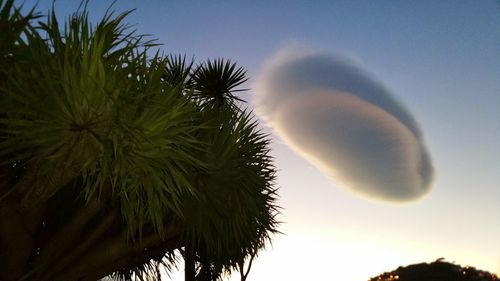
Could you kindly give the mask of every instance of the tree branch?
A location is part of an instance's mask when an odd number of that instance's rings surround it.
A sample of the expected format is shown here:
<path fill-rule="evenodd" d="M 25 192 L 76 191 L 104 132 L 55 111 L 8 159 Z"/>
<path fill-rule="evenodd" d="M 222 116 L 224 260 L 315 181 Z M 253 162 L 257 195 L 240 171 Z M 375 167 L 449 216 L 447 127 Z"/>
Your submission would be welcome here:
<path fill-rule="evenodd" d="M 73 218 L 56 232 L 50 239 L 49 241 L 42 246 L 40 254 L 34 261 L 33 264 L 44 266 L 50 264 L 56 264 L 66 258 L 62 255 L 75 251 L 74 245 L 79 243 L 84 229 L 92 218 L 94 218 L 101 209 L 101 204 L 96 200 L 91 200 L 88 204 L 84 205 L 78 210 Z"/>
<path fill-rule="evenodd" d="M 185 281 L 195 281 L 196 275 L 196 270 L 195 253 L 194 248 L 189 244 L 188 243 L 185 247 L 184 256 L 184 265 L 185 277 Z"/>
<path fill-rule="evenodd" d="M 114 210 L 106 214 L 99 224 L 89 235 L 85 237 L 84 241 L 78 245 L 75 249 L 71 250 L 68 254 L 63 260 L 55 261 L 55 264 L 47 265 L 48 270 L 37 280 L 45 280 L 50 281 L 55 279 L 55 277 L 59 275 L 59 272 L 64 272 L 67 267 L 72 267 L 78 258 L 85 254 L 85 252 L 89 250 L 90 247 L 95 246 L 102 237 L 106 232 L 113 224 L 118 217 Z M 84 236 L 80 234 L 78 237 L 81 238 Z"/>
<path fill-rule="evenodd" d="M 175 250 L 176 244 L 170 244 L 177 239 L 180 234 L 180 228 L 176 227 L 172 227 L 168 234 L 168 238 L 159 236 L 156 231 L 136 242 L 131 242 L 127 235 L 126 231 L 123 231 L 121 235 L 116 236 L 109 240 L 103 241 L 97 245 L 89 252 L 73 264 L 66 271 L 62 271 L 56 276 L 49 280 L 59 281 L 80 280 L 95 280 L 90 277 L 95 276 L 104 277 L 124 267 L 117 267 L 116 262 L 119 261 L 123 264 L 134 260 L 134 256 L 148 248 L 148 249 L 169 245 Z M 102 266 L 104 263 L 105 267 Z"/>
<path fill-rule="evenodd" d="M 0 280 L 4 281 L 17 281 L 22 276 L 26 262 L 31 254 L 33 246 L 33 241 L 32 234 L 25 228 L 22 216 L 11 202 L 5 201 L 0 204 Z"/>
<path fill-rule="evenodd" d="M 41 160 L 33 160 L 27 166 L 25 174 L 13 188 L 19 188 L 18 192 L 24 194 L 21 203 L 23 207 L 29 207 L 43 203 L 49 199 L 62 188 L 78 176 L 80 174 L 74 166 L 69 166 L 62 169 L 53 169 L 53 173 L 42 173 L 43 164 Z"/>
<path fill-rule="evenodd" d="M 1 194 L 0 205 L 0 280 L 18 280 L 25 270 L 26 264 L 33 252 L 34 240 L 35 232 L 40 224 L 45 212 L 45 206 L 41 204 L 32 205 L 31 208 L 23 208 L 20 203 L 22 196 L 16 188 L 19 181 L 15 176 L 15 170 L 3 165 L 0 168 L 0 190 Z"/>

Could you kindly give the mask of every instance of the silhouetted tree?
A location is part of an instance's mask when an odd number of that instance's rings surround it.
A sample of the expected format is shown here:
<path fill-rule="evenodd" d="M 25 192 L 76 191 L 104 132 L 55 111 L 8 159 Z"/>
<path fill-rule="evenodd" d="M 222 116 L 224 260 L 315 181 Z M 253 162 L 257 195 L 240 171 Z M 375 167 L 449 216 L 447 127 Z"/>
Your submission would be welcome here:
<path fill-rule="evenodd" d="M 40 16 L 32 11 L 24 15 L 9 1 L 0 0 L 0 183 L 0 280 L 48 280 L 52 281 L 95 280 L 106 276 L 118 280 L 130 280 L 148 277 L 160 279 L 160 267 L 170 268 L 179 262 L 179 251 L 193 267 L 187 269 L 195 280 L 214 280 L 253 256 L 277 230 L 275 172 L 269 152 L 269 140 L 258 128 L 250 113 L 240 110 L 235 95 L 246 78 L 244 70 L 223 59 L 208 62 L 196 67 L 181 57 L 148 56 L 148 51 L 156 43 L 136 34 L 122 23 L 128 12 L 115 16 L 109 12 L 94 27 L 89 23 L 86 10 L 73 14 L 61 29 L 54 12 L 36 26 L 31 23 Z"/>
<path fill-rule="evenodd" d="M 446 262 L 442 259 L 439 259 L 434 262 L 428 263 L 413 264 L 405 267 L 399 267 L 393 271 L 384 273 L 376 277 L 371 278 L 370 281 L 446 281 L 491 281 L 498 280 L 497 276 L 485 271 L 477 270 L 473 267 L 464 267 L 451 263 Z"/>

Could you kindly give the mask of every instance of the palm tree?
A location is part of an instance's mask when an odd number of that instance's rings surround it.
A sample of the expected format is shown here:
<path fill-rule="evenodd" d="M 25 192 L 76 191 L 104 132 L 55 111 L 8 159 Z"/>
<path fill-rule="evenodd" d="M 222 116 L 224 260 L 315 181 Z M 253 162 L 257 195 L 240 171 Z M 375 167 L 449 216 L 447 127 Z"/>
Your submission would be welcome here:
<path fill-rule="evenodd" d="M 200 65 L 197 70 L 193 73 L 192 78 L 195 86 L 194 89 L 194 97 L 200 99 L 203 107 L 216 108 L 228 108 L 233 110 L 238 108 L 235 102 L 236 101 L 244 102 L 234 94 L 244 91 L 248 89 L 235 89 L 239 86 L 246 82 L 247 78 L 245 77 L 246 71 L 242 68 L 237 68 L 235 63 L 221 59 L 218 59 L 214 61 L 208 60 L 206 64 Z"/>
<path fill-rule="evenodd" d="M 200 213 L 195 216 L 200 218 L 206 215 L 212 217 L 201 221 L 205 223 L 220 222 L 227 214 L 231 214 L 231 225 L 205 225 L 202 236 L 209 233 L 205 230 L 217 227 L 230 227 L 234 229 L 221 229 L 214 232 L 212 237 L 206 237 L 219 245 L 232 243 L 226 237 L 239 237 L 246 240 L 234 241 L 235 245 L 247 244 L 245 248 L 230 246 L 219 254 L 220 249 L 212 248 L 204 242 L 195 242 L 199 235 L 187 239 L 187 243 L 183 253 L 185 258 L 185 272 L 186 280 L 216 280 L 226 268 L 224 260 L 231 259 L 231 267 L 243 271 L 243 266 L 246 259 L 251 264 L 258 250 L 262 249 L 269 238 L 268 225 L 275 224 L 274 215 L 278 210 L 269 200 L 268 196 L 274 197 L 275 189 L 265 196 L 255 193 L 255 186 L 264 186 L 272 182 L 274 175 L 274 169 L 269 169 L 269 164 L 261 165 L 271 160 L 267 154 L 268 140 L 262 135 L 253 137 L 253 132 L 257 131 L 257 123 L 251 120 L 250 115 L 237 107 L 237 101 L 244 102 L 235 95 L 244 90 L 236 88 L 246 81 L 245 72 L 242 68 L 237 68 L 235 63 L 221 59 L 194 67 L 193 61 L 187 63 L 185 57 L 171 56 L 167 65 L 165 79 L 171 85 L 182 85 L 186 92 L 201 108 L 203 119 L 208 122 L 210 128 L 217 128 L 205 132 L 199 137 L 207 142 L 209 149 L 198 157 L 210 164 L 207 171 L 197 173 L 201 185 L 207 188 L 217 188 L 217 196 L 207 200 L 208 205 L 204 206 L 197 203 Z M 240 206 L 252 205 L 261 209 L 250 214 Z M 247 200 L 255 200 L 260 197 L 261 203 L 255 204 Z M 248 276 L 248 271 L 242 275 L 242 281 Z M 226 231 L 232 231 L 227 235 L 219 235 Z M 237 250 L 233 254 L 229 254 L 232 249 Z M 215 212 L 207 215 L 207 210 Z M 269 209 L 273 215 L 269 216 Z"/>
<path fill-rule="evenodd" d="M 215 280 L 224 272 L 231 272 L 263 246 L 277 230 L 275 172 L 269 152 L 269 138 L 261 132 L 250 113 L 236 107 L 234 92 L 245 80 L 244 70 L 222 59 L 195 67 L 180 57 L 148 55 L 155 42 L 135 34 L 122 22 L 129 12 L 115 16 L 109 11 L 95 27 L 89 23 L 86 11 L 75 13 L 61 29 L 55 14 L 51 12 L 44 23 L 34 26 L 31 21 L 39 16 L 32 11 L 23 16 L 10 1 L 0 1 L 0 180 L 0 280 L 95 280 L 107 276 L 121 281 L 152 277 L 160 280 L 159 267 L 171 268 L 177 266 L 180 251 L 193 261 L 194 278 L 198 280 Z"/>

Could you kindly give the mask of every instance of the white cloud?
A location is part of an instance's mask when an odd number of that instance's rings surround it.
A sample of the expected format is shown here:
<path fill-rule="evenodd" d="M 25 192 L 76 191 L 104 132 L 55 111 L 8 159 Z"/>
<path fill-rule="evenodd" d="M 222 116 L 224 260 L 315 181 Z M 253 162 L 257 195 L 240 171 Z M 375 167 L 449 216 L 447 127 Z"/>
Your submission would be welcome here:
<path fill-rule="evenodd" d="M 419 198 L 429 190 L 433 175 L 433 170 L 430 158 L 423 144 L 421 133 L 417 123 L 404 107 L 392 97 L 387 89 L 372 77 L 345 58 L 325 55 L 302 49 L 289 49 L 280 52 L 267 62 L 255 85 L 257 112 L 293 149 L 320 168 L 336 181 L 358 194 L 386 201 L 406 201 Z"/>

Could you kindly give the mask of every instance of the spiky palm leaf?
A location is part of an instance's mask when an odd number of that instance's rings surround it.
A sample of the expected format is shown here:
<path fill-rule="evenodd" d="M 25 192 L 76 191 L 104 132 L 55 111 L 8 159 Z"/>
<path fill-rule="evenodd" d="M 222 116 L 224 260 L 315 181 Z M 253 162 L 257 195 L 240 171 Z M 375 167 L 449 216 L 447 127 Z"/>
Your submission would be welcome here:
<path fill-rule="evenodd" d="M 167 57 L 167 63 L 165 69 L 164 76 L 163 76 L 166 82 L 173 87 L 178 87 L 185 90 L 190 90 L 193 86 L 192 72 L 194 71 L 193 67 L 194 63 L 194 60 L 187 62 L 185 56 L 177 55 L 171 55 Z"/>
<path fill-rule="evenodd" d="M 225 106 L 234 108 L 237 107 L 235 103 L 237 101 L 243 102 L 243 100 L 237 97 L 235 93 L 246 91 L 246 89 L 236 89 L 248 80 L 245 76 L 246 72 L 242 67 L 236 67 L 236 63 L 229 61 L 231 60 L 217 59 L 213 61 L 208 59 L 206 63 L 200 65 L 192 77 L 194 84 L 194 97 L 200 101 L 203 107 L 216 108 L 224 107 Z"/>
<path fill-rule="evenodd" d="M 18 8 L 14 7 L 14 0 L 0 0 L 0 57 L 1 55 L 0 64 L 0 72 L 6 73 L 14 61 L 18 61 L 24 58 L 22 54 L 27 47 L 22 35 L 31 28 L 30 22 L 40 17 L 40 15 L 31 10 L 25 15 L 21 13 L 22 6 Z"/>

